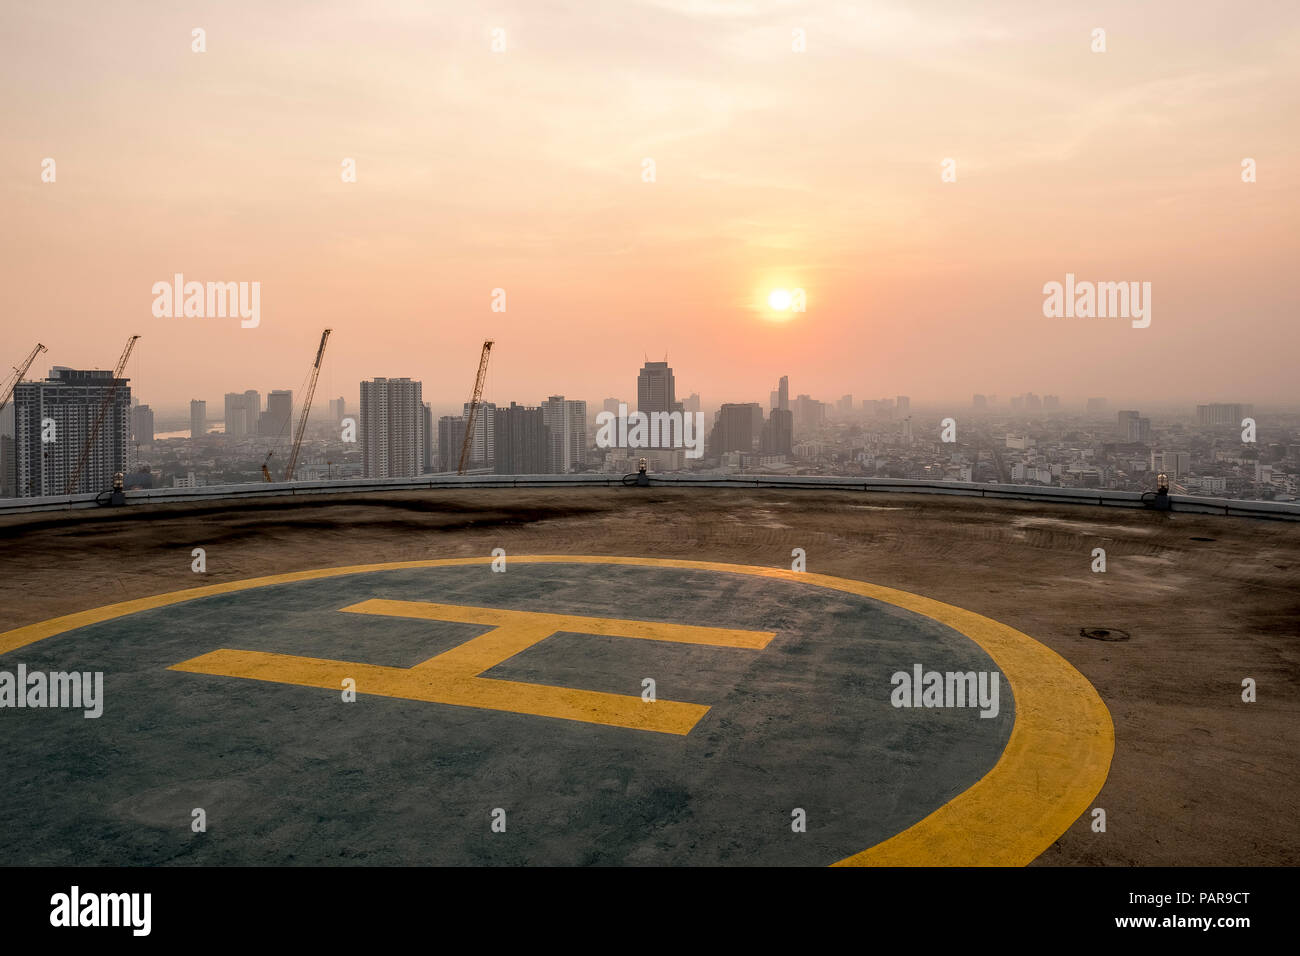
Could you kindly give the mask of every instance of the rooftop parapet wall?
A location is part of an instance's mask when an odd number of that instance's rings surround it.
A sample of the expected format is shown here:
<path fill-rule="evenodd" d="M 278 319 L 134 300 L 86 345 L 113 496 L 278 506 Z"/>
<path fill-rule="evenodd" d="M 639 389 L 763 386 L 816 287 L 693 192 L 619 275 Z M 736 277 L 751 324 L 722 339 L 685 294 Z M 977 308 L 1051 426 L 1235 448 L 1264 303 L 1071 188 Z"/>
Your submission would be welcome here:
<path fill-rule="evenodd" d="M 699 476 L 670 474 L 650 477 L 651 488 L 716 488 L 870 492 L 896 494 L 931 494 L 1140 509 L 1145 507 L 1142 493 L 1133 492 L 987 483 L 940 482 L 870 478 L 806 476 Z M 510 488 L 572 489 L 621 486 L 621 476 L 591 475 L 431 475 L 416 478 L 327 480 L 219 485 L 192 488 L 152 489 L 126 492 L 127 508 L 134 504 L 177 504 L 210 500 L 334 494 L 357 494 L 393 491 Z M 1300 521 L 1300 503 L 1258 501 L 1171 495 L 1172 511 L 1179 512 Z M 98 508 L 96 494 L 0 499 L 0 515 L 47 511 L 67 511 Z"/>

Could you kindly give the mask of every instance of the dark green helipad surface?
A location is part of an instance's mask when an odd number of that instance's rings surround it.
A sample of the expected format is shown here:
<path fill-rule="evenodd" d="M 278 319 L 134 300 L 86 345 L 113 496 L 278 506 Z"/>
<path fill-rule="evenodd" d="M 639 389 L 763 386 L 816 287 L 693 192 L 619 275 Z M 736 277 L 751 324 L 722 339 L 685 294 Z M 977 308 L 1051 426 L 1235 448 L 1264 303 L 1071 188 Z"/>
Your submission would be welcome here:
<path fill-rule="evenodd" d="M 672 568 L 582 564 L 515 564 L 499 575 L 485 565 L 384 571 L 269 586 L 144 611 L 63 634 L 0 657 L 0 669 L 104 671 L 106 707 L 98 720 L 70 710 L 4 710 L 0 740 L 0 858 L 7 864 L 493 863 L 508 864 L 829 864 L 897 834 L 973 784 L 997 762 L 1015 720 L 1011 689 L 1003 679 L 997 718 L 981 719 L 978 708 L 894 708 L 890 675 L 899 670 L 997 671 L 991 659 L 968 638 L 929 619 L 855 595 L 741 574 Z M 223 647 L 408 668 L 490 630 L 479 625 L 344 613 L 339 609 L 370 599 L 413 601 L 776 632 L 761 651 L 558 632 L 487 672 L 486 677 L 639 696 L 644 678 L 654 678 L 659 699 L 706 704 L 709 713 L 685 736 L 362 693 L 349 704 L 338 691 L 167 669 Z M 807 811 L 807 833 L 791 832 L 793 809 Z M 207 833 L 191 832 L 192 809 L 206 811 Z M 505 809 L 506 832 L 491 832 L 493 809 Z"/>

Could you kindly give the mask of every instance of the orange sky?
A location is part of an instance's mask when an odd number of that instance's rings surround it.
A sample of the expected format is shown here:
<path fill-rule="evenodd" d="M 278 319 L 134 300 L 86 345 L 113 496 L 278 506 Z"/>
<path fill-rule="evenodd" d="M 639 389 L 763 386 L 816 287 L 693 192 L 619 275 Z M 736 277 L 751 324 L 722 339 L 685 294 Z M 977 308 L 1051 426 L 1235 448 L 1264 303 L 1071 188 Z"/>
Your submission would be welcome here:
<path fill-rule="evenodd" d="M 418 377 L 435 406 L 467 399 L 482 338 L 495 338 L 487 399 L 534 403 L 555 392 L 582 399 L 633 398 L 640 362 L 669 355 L 681 394 L 698 389 L 706 402 L 764 400 L 779 376 L 825 400 L 911 394 L 915 403 L 1035 390 L 1065 399 L 1295 402 L 1299 344 L 1296 267 L 1300 233 L 1300 6 L 1290 2 L 1052 4 L 671 1 L 591 3 L 94 3 L 7 2 L 0 14 L 4 109 L 0 140 L 6 318 L 0 331 L 0 364 L 15 364 L 39 338 L 51 349 L 36 365 L 111 366 L 130 333 L 143 334 L 130 370 L 138 396 L 158 407 L 204 397 L 217 418 L 223 392 L 300 386 L 324 325 L 334 328 L 318 397 L 355 396 L 362 377 Z M 1134 330 L 1125 319 L 1044 319 L 1042 286 L 1070 272 L 1082 279 L 1152 282 L 1152 326 Z M 243 330 L 237 319 L 154 318 L 151 285 L 178 272 L 193 280 L 261 282 L 261 325 Z M 759 306 L 772 287 L 804 287 L 809 311 L 782 324 Z M 1258 183 L 1241 182 L 1242 157 L 1258 161 Z M 57 182 L 41 183 L 42 158 L 56 159 Z M 340 181 L 343 158 L 356 158 L 357 182 Z M 490 311 L 493 288 L 507 290 L 507 312 Z M 1094 27 L 1106 29 L 1106 53 L 1090 52 Z M 940 163 L 955 158 L 957 182 L 941 182 Z M 191 52 L 193 27 L 205 29 L 207 52 Z M 806 30 L 807 52 L 791 52 L 793 29 Z M 506 52 L 492 52 L 492 28 L 505 28 Z M 643 158 L 655 159 L 657 182 L 642 182 Z"/>

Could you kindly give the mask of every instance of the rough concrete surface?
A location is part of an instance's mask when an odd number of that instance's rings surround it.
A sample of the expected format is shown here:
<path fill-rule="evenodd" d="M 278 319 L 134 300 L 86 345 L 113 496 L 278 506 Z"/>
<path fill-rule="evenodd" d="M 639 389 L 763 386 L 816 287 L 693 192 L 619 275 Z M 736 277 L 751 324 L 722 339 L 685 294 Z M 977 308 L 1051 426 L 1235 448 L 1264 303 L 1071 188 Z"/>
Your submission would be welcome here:
<path fill-rule="evenodd" d="M 1234 518 L 927 496 L 808 492 L 630 489 L 542 491 L 507 489 L 451 493 L 421 492 L 172 505 L 0 518 L 1 630 L 115 602 L 197 586 L 190 549 L 207 550 L 206 584 L 323 567 L 488 554 L 498 546 L 508 553 L 663 557 L 789 568 L 792 548 L 806 549 L 808 570 L 902 589 L 977 612 L 1024 632 L 1061 654 L 1097 688 L 1115 723 L 1115 752 L 1106 784 L 1094 803 L 1107 811 L 1107 832 L 1094 834 L 1083 816 L 1036 861 L 1041 864 L 1170 865 L 1294 864 L 1300 861 L 1300 756 L 1296 755 L 1300 709 L 1300 533 L 1294 524 Z M 672 811 L 675 796 L 665 792 L 646 796 L 647 818 Z M 1081 636 L 1084 628 L 1102 628 L 1129 639 L 1101 641 Z M 638 861 L 605 851 L 573 862 Z M 1242 679 L 1257 681 L 1258 702 L 1242 702 Z M 1092 550 L 1105 548 L 1108 570 L 1092 573 Z"/>

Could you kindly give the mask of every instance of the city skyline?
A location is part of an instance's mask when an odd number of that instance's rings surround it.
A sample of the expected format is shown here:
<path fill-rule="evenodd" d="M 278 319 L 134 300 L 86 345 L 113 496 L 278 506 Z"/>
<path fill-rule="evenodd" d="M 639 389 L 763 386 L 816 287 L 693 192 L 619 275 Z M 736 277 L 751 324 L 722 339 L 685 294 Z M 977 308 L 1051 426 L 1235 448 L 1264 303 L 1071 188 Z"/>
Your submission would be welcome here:
<path fill-rule="evenodd" d="M 0 353 L 8 366 L 39 338 L 59 365 L 108 368 L 128 333 L 143 335 L 126 373 L 157 408 L 203 398 L 214 412 L 230 388 L 297 389 L 322 326 L 336 329 L 320 386 L 332 395 L 375 375 L 420 378 L 439 408 L 466 400 L 481 339 L 498 341 L 485 397 L 498 403 L 560 391 L 593 400 L 627 391 L 621 370 L 632 358 L 669 356 L 679 378 L 717 403 L 762 400 L 767 379 L 786 373 L 813 394 L 908 392 L 954 402 L 977 392 L 1032 391 L 1129 401 L 1291 403 L 1300 332 L 1290 268 L 1300 250 L 1294 168 L 1300 151 L 1293 123 L 1300 70 L 1290 53 L 1300 11 L 1241 18 L 1228 3 L 1103 4 L 1079 16 L 1024 3 L 1012 18 L 945 2 L 936 21 L 899 4 L 714 5 L 654 0 L 606 20 L 508 2 L 491 12 L 376 4 L 363 24 L 313 4 L 313 44 L 302 49 L 299 7 L 234 3 L 206 13 L 207 50 L 193 52 L 189 11 L 81 9 L 56 50 L 39 42 L 61 5 L 2 14 L 11 49 L 0 76 L 23 95 L 0 136 L 8 230 L 1 241 L 11 313 L 22 318 L 0 328 Z M 1081 282 L 1150 283 L 1148 328 L 1115 318 L 1044 317 L 1044 287 L 1076 275 Z M 155 315 L 153 288 L 179 274 L 200 283 L 259 287 L 259 319 Z M 105 126 L 94 109 L 100 103 L 167 120 Z M 806 312 L 771 308 L 778 291 L 803 290 Z M 369 39 L 384 50 L 383 65 L 345 53 Z M 1090 49 L 1097 22 L 1107 26 L 1107 50 Z M 806 50 L 790 49 L 794 28 L 806 32 Z M 490 35 L 499 26 L 509 41 L 494 53 Z M 213 88 L 213 74 L 245 79 Z M 861 111 L 842 91 L 861 90 Z"/>

